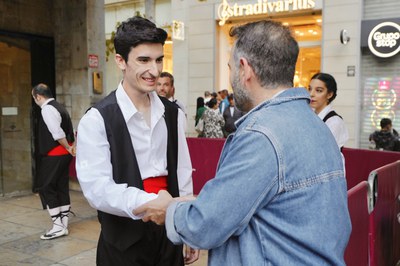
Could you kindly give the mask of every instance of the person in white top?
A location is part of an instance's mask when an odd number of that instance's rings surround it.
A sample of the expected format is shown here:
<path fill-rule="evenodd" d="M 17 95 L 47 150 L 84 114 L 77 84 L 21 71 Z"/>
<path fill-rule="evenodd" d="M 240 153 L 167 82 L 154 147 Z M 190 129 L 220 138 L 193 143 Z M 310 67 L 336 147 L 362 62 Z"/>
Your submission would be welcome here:
<path fill-rule="evenodd" d="M 180 265 L 193 262 L 198 259 L 199 251 L 188 248 L 184 259 L 181 246 L 175 246 L 167 239 L 164 227 L 153 224 L 145 224 L 133 213 L 137 207 L 158 197 L 158 191 L 167 190 L 177 196 L 193 195 L 192 168 L 184 131 L 185 121 L 185 114 L 174 105 L 156 94 L 157 80 L 162 70 L 164 53 L 162 49 L 168 34 L 149 20 L 139 17 L 134 17 L 125 21 L 118 27 L 114 42 L 116 53 L 115 58 L 117 65 L 124 75 L 116 91 L 111 93 L 87 112 L 78 125 L 76 167 L 78 179 L 85 196 L 92 207 L 98 210 L 101 229 L 97 250 L 97 264 L 106 265 Z"/>
<path fill-rule="evenodd" d="M 310 105 L 314 110 L 317 115 L 324 121 L 331 131 L 334 136 L 339 148 L 343 147 L 349 138 L 348 131 L 342 118 L 342 117 L 335 112 L 331 104 L 337 95 L 337 85 L 334 77 L 329 74 L 325 73 L 316 73 L 311 79 L 309 86 L 310 97 L 311 97 Z"/>

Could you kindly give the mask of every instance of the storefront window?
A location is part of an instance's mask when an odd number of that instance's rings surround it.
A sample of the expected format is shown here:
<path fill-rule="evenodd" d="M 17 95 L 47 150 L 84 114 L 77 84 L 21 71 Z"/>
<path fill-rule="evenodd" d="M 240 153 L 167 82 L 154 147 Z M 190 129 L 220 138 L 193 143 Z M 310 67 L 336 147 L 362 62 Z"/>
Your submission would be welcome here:
<path fill-rule="evenodd" d="M 322 30 L 321 26 L 322 22 L 321 15 L 312 15 L 310 16 L 305 16 L 290 18 L 277 19 L 277 20 L 290 27 L 295 37 L 299 44 L 300 49 L 297 63 L 296 64 L 296 70 L 294 80 L 294 87 L 307 87 L 312 76 L 320 71 L 321 59 L 321 44 Z"/>
<path fill-rule="evenodd" d="M 312 15 L 306 15 L 291 17 L 286 17 L 274 18 L 274 20 L 279 21 L 290 27 L 296 40 L 298 41 L 300 50 L 298 60 L 296 64 L 296 70 L 294 78 L 294 87 L 307 87 L 312 76 L 316 73 L 320 72 L 321 60 L 322 18 L 321 20 L 321 14 L 314 14 Z M 227 63 L 229 59 L 230 50 L 233 43 L 233 41 L 229 35 L 230 28 L 239 24 L 250 22 L 251 20 L 246 21 L 229 21 L 222 26 L 217 25 L 217 29 L 219 37 L 217 38 L 219 50 L 217 68 L 217 88 L 228 88 L 231 90 L 229 83 Z"/>

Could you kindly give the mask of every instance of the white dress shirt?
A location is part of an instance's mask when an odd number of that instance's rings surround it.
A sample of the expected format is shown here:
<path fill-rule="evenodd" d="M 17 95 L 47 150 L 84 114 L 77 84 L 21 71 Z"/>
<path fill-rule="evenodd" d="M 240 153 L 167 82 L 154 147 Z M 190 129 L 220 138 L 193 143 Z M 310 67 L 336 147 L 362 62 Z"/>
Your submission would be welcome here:
<path fill-rule="evenodd" d="M 53 106 L 48 104 L 49 102 L 54 100 L 54 98 L 50 98 L 44 102 L 41 106 L 41 113 L 44 121 L 48 129 L 52 136 L 55 141 L 62 139 L 66 137 L 65 133 L 61 127 L 62 119 L 60 114 L 58 110 Z"/>
<path fill-rule="evenodd" d="M 344 122 L 340 117 L 336 116 L 332 116 L 325 122 L 328 127 L 331 131 L 339 147 L 343 147 L 349 138 L 348 130 L 347 129 Z M 332 106 L 331 105 L 327 105 L 318 115 L 322 121 L 326 115 L 331 111 L 333 110 Z"/>
<path fill-rule="evenodd" d="M 76 165 L 78 179 L 85 196 L 92 207 L 107 213 L 119 216 L 141 219 L 131 213 L 134 209 L 151 200 L 157 198 L 157 194 L 146 192 L 135 187 L 128 187 L 126 183 L 116 184 L 113 179 L 110 148 L 107 138 L 103 118 L 97 109 L 91 108 L 81 120 L 78 127 Z M 142 179 L 159 176 L 167 175 L 167 129 L 164 117 L 165 108 L 155 92 L 149 93 L 151 105 L 151 127 L 148 126 L 142 113 L 137 110 L 120 83 L 116 92 L 116 99 L 121 110 L 130 134 Z M 185 122 L 185 114 L 178 109 L 178 156 L 177 169 L 178 183 L 180 196 L 193 194 L 192 177 L 192 167 L 184 130 Z"/>

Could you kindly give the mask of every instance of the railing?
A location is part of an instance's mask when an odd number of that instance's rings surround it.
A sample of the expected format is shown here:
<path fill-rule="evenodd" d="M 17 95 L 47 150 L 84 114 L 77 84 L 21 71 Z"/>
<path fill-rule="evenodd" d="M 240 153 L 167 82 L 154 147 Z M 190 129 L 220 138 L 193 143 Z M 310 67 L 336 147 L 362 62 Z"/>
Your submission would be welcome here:
<path fill-rule="evenodd" d="M 362 181 L 357 185 L 352 188 L 348 191 L 348 205 L 350 217 L 351 218 L 352 230 L 348 244 L 346 249 L 344 258 L 347 266 L 364 266 L 368 265 L 368 256 L 369 258 L 368 249 L 369 223 L 368 200 L 369 190 L 368 181 Z"/>
<path fill-rule="evenodd" d="M 370 239 L 369 243 L 370 249 L 370 266 L 391 265 L 397 265 L 400 260 L 400 197 L 400 161 L 398 161 L 379 168 L 372 172 L 369 177 L 368 181 L 372 189 L 372 196 L 370 200 L 370 215 L 369 219 L 370 227 Z"/>
<path fill-rule="evenodd" d="M 400 152 L 379 151 L 375 150 L 358 149 L 348 148 L 343 148 L 343 154 L 345 158 L 346 176 L 347 181 L 348 189 L 350 189 L 362 181 L 366 181 L 371 171 L 378 168 L 396 161 L 400 159 Z"/>
<path fill-rule="evenodd" d="M 396 265 L 400 260 L 400 153 L 358 149 L 344 148 L 343 153 L 345 158 L 346 176 L 348 187 L 348 204 L 352 225 L 352 231 L 345 254 L 346 265 L 369 265 L 373 266 L 388 265 Z M 187 138 L 188 145 L 193 167 L 193 176 L 194 194 L 198 194 L 207 181 L 214 178 L 219 158 L 225 139 Z M 70 176 L 76 179 L 74 160 L 70 167 Z"/>

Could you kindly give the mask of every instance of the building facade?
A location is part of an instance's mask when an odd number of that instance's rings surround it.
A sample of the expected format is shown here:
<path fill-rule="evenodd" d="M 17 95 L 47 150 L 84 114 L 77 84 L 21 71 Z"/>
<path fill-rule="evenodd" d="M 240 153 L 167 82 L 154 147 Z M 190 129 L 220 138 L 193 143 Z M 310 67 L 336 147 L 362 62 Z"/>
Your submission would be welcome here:
<path fill-rule="evenodd" d="M 113 48 L 105 45 L 118 23 L 136 14 L 144 15 L 168 31 L 169 35 L 165 48 L 164 70 L 171 72 L 175 76 L 176 98 L 187 106 L 187 136 L 195 136 L 194 121 L 197 97 L 203 96 L 204 91 L 230 90 L 227 64 L 232 43 L 228 33 L 231 27 L 238 24 L 263 19 L 277 20 L 290 26 L 300 46 L 300 54 L 296 68 L 295 85 L 307 87 L 311 75 L 320 71 L 332 74 L 338 82 L 338 95 L 334 102 L 334 107 L 343 117 L 351 135 L 346 147 L 368 148 L 368 135 L 379 127 L 379 120 L 384 117 L 391 118 L 395 129 L 400 129 L 400 61 L 399 18 L 400 2 L 396 0 L 146 0 L 102 0 L 68 1 L 56 0 L 14 1 L 0 0 L 0 109 L 0 195 L 31 189 L 35 180 L 36 150 L 34 123 L 39 111 L 30 96 L 32 86 L 40 82 L 48 83 L 53 89 L 58 101 L 64 104 L 71 114 L 75 130 L 80 119 L 88 108 L 116 88 L 122 76 L 114 61 Z"/>
<path fill-rule="evenodd" d="M 47 83 L 52 89 L 57 100 L 66 106 L 71 115 L 75 129 L 81 117 L 90 106 L 104 95 L 101 85 L 101 78 L 105 64 L 105 46 L 100 44 L 104 44 L 104 1 L 93 0 L 77 1 L 49 0 L 28 0 L 14 1 L 0 0 L 0 88 L 0 195 L 17 193 L 31 190 L 35 184 L 36 166 L 38 161 L 35 123 L 41 110 L 33 101 L 31 94 L 32 87 L 39 83 Z"/>
<path fill-rule="evenodd" d="M 333 104 L 338 113 L 342 115 L 349 130 L 350 137 L 346 147 L 368 148 L 369 144 L 368 137 L 371 132 L 379 128 L 379 120 L 384 117 L 392 118 L 394 128 L 400 129 L 399 91 L 398 85 L 400 53 L 395 53 L 389 57 L 379 57 L 368 48 L 367 41 L 370 32 L 365 28 L 387 20 L 399 24 L 397 11 L 400 7 L 400 2 L 393 0 L 242 0 L 182 0 L 160 1 L 153 2 L 156 14 L 150 15 L 159 26 L 167 25 L 171 38 L 168 48 L 167 58 L 171 61 L 168 68 L 175 75 L 176 97 L 187 106 L 188 114 L 188 136 L 195 136 L 194 125 L 196 98 L 203 95 L 204 91 L 217 91 L 221 89 L 230 89 L 227 64 L 232 41 L 228 34 L 230 28 L 235 25 L 261 19 L 271 19 L 279 21 L 291 27 L 300 46 L 299 59 L 296 68 L 295 85 L 307 87 L 311 76 L 317 72 L 327 72 L 334 76 L 338 84 L 338 95 Z M 121 10 L 106 11 L 106 34 L 110 32 L 109 18 L 117 18 L 121 21 L 138 11 L 146 16 L 145 1 L 112 1 L 115 2 L 135 2 L 136 7 L 132 7 L 130 12 L 120 5 Z M 400 45 L 394 32 L 391 49 L 396 50 Z M 116 76 L 109 70 L 115 66 L 107 67 L 107 81 Z M 115 25 L 115 19 L 110 25 Z"/>

